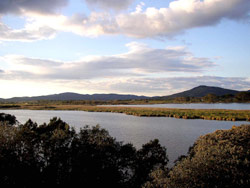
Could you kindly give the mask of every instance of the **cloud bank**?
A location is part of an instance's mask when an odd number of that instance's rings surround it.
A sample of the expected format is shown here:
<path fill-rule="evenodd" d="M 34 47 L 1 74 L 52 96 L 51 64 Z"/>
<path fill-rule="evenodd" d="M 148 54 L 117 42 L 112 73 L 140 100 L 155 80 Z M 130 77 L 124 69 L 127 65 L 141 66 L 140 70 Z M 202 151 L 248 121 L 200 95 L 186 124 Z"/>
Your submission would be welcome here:
<path fill-rule="evenodd" d="M 196 57 L 185 47 L 169 47 L 161 49 L 151 48 L 142 43 L 133 42 L 126 45 L 129 49 L 126 53 L 107 56 L 88 56 L 76 61 L 68 62 L 46 59 L 34 58 L 16 55 L 8 55 L 0 57 L 0 61 L 8 65 L 9 69 L 4 69 L 0 66 L 0 82 L 13 84 L 18 86 L 21 82 L 34 87 L 40 87 L 43 83 L 49 84 L 51 88 L 60 88 L 60 91 L 72 91 L 82 93 L 131 93 L 141 95 L 147 95 L 151 96 L 162 95 L 167 95 L 182 91 L 200 85 L 207 85 L 216 86 L 240 90 L 245 90 L 249 89 L 250 79 L 243 77 L 232 77 L 206 76 L 207 72 L 217 66 L 215 63 L 208 58 L 200 57 Z"/>
<path fill-rule="evenodd" d="M 108 8 L 115 9 L 120 9 L 125 8 L 132 2 L 129 0 L 84 0 L 87 4 L 103 8 L 101 12 L 92 11 L 88 16 L 83 13 L 75 13 L 71 16 L 67 16 L 54 12 L 59 8 L 64 6 L 67 2 L 66 0 L 60 1 L 48 1 L 28 0 L 22 1 L 14 0 L 2 5 L 6 1 L 1 1 L 0 7 L 0 14 L 15 13 L 22 14 L 26 19 L 26 23 L 25 28 L 16 31 L 1 23 L 0 30 L 0 34 L 4 33 L 0 40 L 9 40 L 13 37 L 13 40 L 32 41 L 51 38 L 58 32 L 69 32 L 86 37 L 97 37 L 101 35 L 123 35 L 136 38 L 159 38 L 172 37 L 181 34 L 190 29 L 215 25 L 226 19 L 233 20 L 240 20 L 249 17 L 250 7 L 250 0 L 178 0 L 170 2 L 169 6 L 160 8 L 148 7 L 143 3 L 139 4 L 134 11 L 127 10 L 121 13 L 111 13 Z M 9 37 L 6 33 L 11 33 Z"/>
<path fill-rule="evenodd" d="M 129 36 L 141 38 L 150 37 L 157 37 L 172 36 L 183 32 L 189 29 L 200 27 L 208 26 L 217 24 L 224 19 L 238 20 L 247 17 L 250 10 L 250 0 L 203 0 L 205 1 L 197 0 L 177 0 L 170 3 L 168 8 L 161 8 L 159 9 L 152 7 L 147 8 L 145 11 L 138 9 L 134 12 L 128 14 L 124 14 L 118 15 L 115 19 L 116 24 L 118 29 L 116 32 L 120 31 L 121 33 Z"/>
<path fill-rule="evenodd" d="M 70 62 L 62 62 L 58 61 L 26 57 L 14 55 L 9 55 L 1 57 L 1 61 L 10 65 L 15 68 L 6 73 L 5 78 L 17 77 L 20 78 L 23 74 L 23 78 L 27 78 L 27 75 L 39 79 L 43 78 L 50 79 L 86 79 L 130 77 L 150 76 L 157 73 L 164 74 L 173 72 L 190 73 L 199 73 L 206 69 L 214 67 L 216 64 L 209 59 L 201 57 L 196 57 L 184 47 L 170 47 L 163 49 L 157 49 L 151 48 L 141 43 L 133 42 L 126 45 L 128 48 L 128 52 L 110 56 L 91 56 L 83 58 L 81 60 Z"/>

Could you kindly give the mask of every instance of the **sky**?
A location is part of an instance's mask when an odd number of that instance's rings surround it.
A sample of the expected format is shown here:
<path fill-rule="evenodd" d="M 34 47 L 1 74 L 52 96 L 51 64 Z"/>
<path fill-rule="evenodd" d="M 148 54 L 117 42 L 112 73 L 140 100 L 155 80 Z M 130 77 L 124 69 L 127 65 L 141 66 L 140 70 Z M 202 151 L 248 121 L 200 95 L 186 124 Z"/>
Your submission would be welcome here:
<path fill-rule="evenodd" d="M 215 86 L 243 91 L 250 89 L 250 0 L 244 0 L 109 0 L 12 0 L 0 0 L 0 83 L 1 89 L 0 98 L 7 98 L 21 96 L 35 96 L 67 92 L 75 92 L 83 94 L 104 93 L 130 94 L 150 96 L 163 96 L 186 90 L 201 85 Z"/>

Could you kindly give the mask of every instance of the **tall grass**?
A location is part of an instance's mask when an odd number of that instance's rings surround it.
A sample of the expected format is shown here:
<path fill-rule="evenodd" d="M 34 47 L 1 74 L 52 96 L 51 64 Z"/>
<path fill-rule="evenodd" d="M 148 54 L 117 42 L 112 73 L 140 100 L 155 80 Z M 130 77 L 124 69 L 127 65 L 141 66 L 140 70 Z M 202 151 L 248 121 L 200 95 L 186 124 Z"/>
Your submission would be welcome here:
<path fill-rule="evenodd" d="M 250 110 L 236 110 L 214 109 L 182 109 L 156 108 L 134 107 L 124 107 L 118 106 L 114 107 L 100 106 L 73 105 L 72 105 L 22 105 L 18 106 L 10 106 L 10 109 L 19 109 L 42 110 L 74 110 L 78 111 L 97 112 L 102 112 L 123 113 L 129 115 L 139 116 L 154 117 L 169 117 L 187 119 L 198 119 L 213 120 L 236 121 L 250 121 Z M 4 109 L 7 108 L 5 104 Z"/>

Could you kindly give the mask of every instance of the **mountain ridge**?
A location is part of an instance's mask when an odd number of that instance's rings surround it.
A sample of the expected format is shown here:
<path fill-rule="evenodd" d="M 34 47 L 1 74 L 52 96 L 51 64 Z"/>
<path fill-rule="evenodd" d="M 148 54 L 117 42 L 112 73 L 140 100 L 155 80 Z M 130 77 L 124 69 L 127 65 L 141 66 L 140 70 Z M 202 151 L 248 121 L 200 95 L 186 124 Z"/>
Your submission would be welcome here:
<path fill-rule="evenodd" d="M 106 94 L 82 94 L 71 92 L 65 92 L 63 93 L 55 94 L 38 96 L 28 97 L 15 97 L 6 99 L 2 99 L 2 101 L 11 102 L 24 102 L 28 101 L 47 100 L 56 100 L 60 101 L 69 100 L 104 100 L 124 100 L 141 99 L 145 99 L 149 97 L 143 96 L 132 95 L 118 94 L 112 94 L 114 93 Z"/>
<path fill-rule="evenodd" d="M 98 100 L 102 101 L 115 100 L 130 100 L 151 99 L 170 99 L 178 97 L 203 97 L 207 95 L 208 94 L 214 94 L 218 96 L 227 95 L 227 94 L 231 95 L 235 95 L 241 91 L 234 90 L 230 89 L 220 88 L 222 87 L 209 86 L 201 85 L 188 90 L 170 95 L 162 96 L 149 97 L 147 96 L 141 96 L 129 94 L 117 94 L 113 93 L 107 94 L 82 94 L 71 92 L 67 92 L 56 94 L 38 96 L 28 97 L 15 97 L 6 99 L 2 99 L 0 98 L 1 101 L 8 102 L 24 102 L 28 101 L 47 100 L 56 100 L 60 101 L 71 100 Z M 250 90 L 249 90 L 245 92 L 250 92 Z"/>
<path fill-rule="evenodd" d="M 195 87 L 189 90 L 188 90 L 174 94 L 166 96 L 162 96 L 161 98 L 167 98 L 169 99 L 179 97 L 203 97 L 207 95 L 208 94 L 215 94 L 216 96 L 220 96 L 229 94 L 234 95 L 240 92 L 242 91 L 239 91 L 230 89 L 220 88 L 222 87 L 210 86 L 201 85 L 196 87 Z"/>

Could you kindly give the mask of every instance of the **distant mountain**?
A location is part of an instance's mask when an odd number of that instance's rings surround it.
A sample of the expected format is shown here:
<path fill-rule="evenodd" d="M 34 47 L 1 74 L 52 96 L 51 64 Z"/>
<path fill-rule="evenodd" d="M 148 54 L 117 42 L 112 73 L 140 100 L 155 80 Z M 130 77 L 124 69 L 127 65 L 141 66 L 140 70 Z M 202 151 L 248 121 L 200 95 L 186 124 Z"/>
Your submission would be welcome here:
<path fill-rule="evenodd" d="M 150 99 L 170 99 L 178 97 L 203 97 L 207 95 L 208 94 L 214 94 L 218 96 L 229 94 L 235 95 L 236 94 L 241 91 L 227 89 L 223 89 L 225 88 L 206 86 L 202 85 L 192 89 L 182 92 L 167 96 L 163 96 L 151 97 L 132 95 L 112 94 L 96 94 L 90 95 L 86 94 L 70 93 L 71 92 L 57 94 L 41 96 L 31 97 L 16 97 L 8 99 L 0 99 L 0 101 L 11 102 L 22 102 L 29 101 L 48 100 L 97 100 L 101 101 L 116 100 L 129 100 Z"/>
<path fill-rule="evenodd" d="M 218 87 L 214 87 L 201 85 L 201 86 L 196 87 L 192 89 L 182 92 L 167 96 L 160 97 L 163 98 L 168 98 L 185 97 L 203 97 L 207 95 L 208 94 L 214 94 L 218 96 L 227 95 L 225 94 L 230 94 L 234 95 L 241 91 L 239 91 L 227 89 L 222 88 Z"/>
<path fill-rule="evenodd" d="M 68 92 L 66 93 L 62 93 L 58 94 L 41 96 L 31 97 L 17 97 L 6 99 L 4 99 L 4 101 L 9 102 L 24 102 L 29 101 L 48 100 L 89 100 L 99 100 L 103 101 L 110 100 L 121 100 L 144 99 L 149 98 L 144 96 L 128 95 L 110 94 L 96 94 L 90 95 L 86 94 L 86 95 L 76 93 L 72 93 Z"/>

